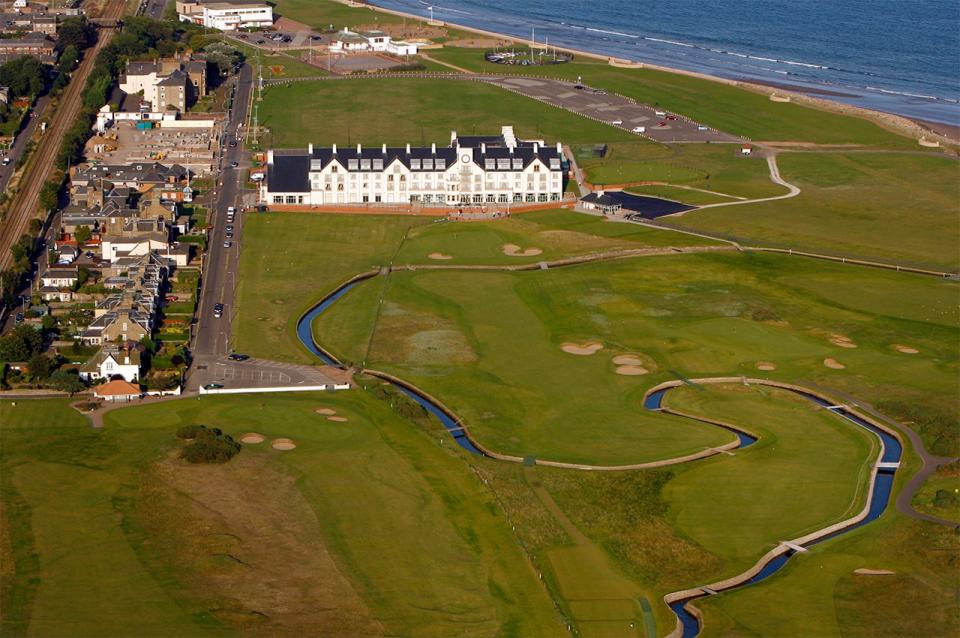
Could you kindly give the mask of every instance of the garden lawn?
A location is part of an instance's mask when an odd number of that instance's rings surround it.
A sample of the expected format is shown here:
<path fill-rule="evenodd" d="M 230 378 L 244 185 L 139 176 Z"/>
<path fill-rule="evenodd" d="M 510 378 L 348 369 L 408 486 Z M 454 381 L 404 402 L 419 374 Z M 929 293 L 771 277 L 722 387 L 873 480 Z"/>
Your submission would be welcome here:
<path fill-rule="evenodd" d="M 956 222 L 960 209 L 956 189 L 958 165 L 956 160 L 940 156 L 868 153 L 780 153 L 778 163 L 782 177 L 803 190 L 797 197 L 770 202 L 722 207 L 688 213 L 669 222 L 681 227 L 736 237 L 743 242 L 770 245 L 955 271 L 960 267 L 957 248 L 960 243 L 960 231 Z"/>
<path fill-rule="evenodd" d="M 821 144 L 852 144 L 896 148 L 918 148 L 915 140 L 892 133 L 865 119 L 824 111 L 794 103 L 778 103 L 770 101 L 768 96 L 716 81 L 649 68 L 637 69 L 614 68 L 604 62 L 582 57 L 571 63 L 528 68 L 485 62 L 481 49 L 445 48 L 431 52 L 431 57 L 473 70 L 491 73 L 537 74 L 574 81 L 580 76 L 586 85 L 619 93 L 650 105 L 684 115 L 718 130 L 762 141 L 797 141 Z"/>
<path fill-rule="evenodd" d="M 559 618 L 488 492 L 456 454 L 446 450 L 364 391 L 346 393 L 187 399 L 119 410 L 107 415 L 104 430 L 92 430 L 61 401 L 22 401 L 0 405 L 4 451 L 4 536 L 19 559 L 14 577 L 4 579 L 4 633 L 46 635 L 217 635 L 263 631 L 276 635 L 307 627 L 320 633 L 341 634 L 364 616 L 388 635 L 483 636 L 496 634 L 555 635 L 560 632 Z M 176 428 L 193 422 L 220 427 L 236 437 L 251 430 L 266 435 L 266 442 L 247 446 L 225 465 L 187 466 L 169 454 L 177 447 Z M 270 449 L 275 437 L 293 438 L 298 447 L 288 453 Z M 338 424 L 315 412 L 323 405 L 349 420 Z M 267 596 L 259 582 L 276 591 L 283 601 Z M 325 569 L 305 570 L 323 560 Z M 286 608 L 305 611 L 291 618 Z"/>
<path fill-rule="evenodd" d="M 317 145 L 354 144 L 402 146 L 409 143 L 415 146 L 435 144 L 442 146 L 449 144 L 451 129 L 462 135 L 498 134 L 503 125 L 513 125 L 519 138 L 545 139 L 546 143 L 598 143 L 636 139 L 632 134 L 487 84 L 454 80 L 398 77 L 329 82 L 302 82 L 269 87 L 260 106 L 261 123 L 271 130 L 265 144 L 276 147 L 302 147 L 311 141 Z M 290 108 L 291 104 L 309 105 L 309 108 Z"/>
<path fill-rule="evenodd" d="M 345 296 L 315 321 L 316 340 L 346 360 L 398 374 L 439 398 L 462 417 L 480 442 L 499 452 L 558 460 L 602 464 L 636 463 L 688 453 L 725 442 L 730 435 L 686 423 L 673 425 L 642 410 L 642 393 L 655 382 L 671 378 L 757 374 L 757 362 L 772 361 L 777 369 L 762 374 L 780 380 L 811 383 L 870 402 L 898 400 L 907 405 L 923 405 L 950 421 L 957 373 L 955 284 L 924 277 L 809 261 L 798 271 L 796 257 L 715 253 L 709 254 L 644 257 L 544 271 L 509 273 L 457 271 L 398 272 L 366 282 Z M 638 353 L 649 376 L 614 375 L 613 355 Z M 597 341 L 605 347 L 589 357 L 561 352 L 562 343 Z M 849 338 L 856 347 L 846 348 L 831 342 L 834 334 Z M 830 370 L 823 363 L 832 357 L 846 368 Z M 897 352 L 897 344 L 915 348 L 919 354 Z M 899 304 L 908 293 L 917 304 Z"/>

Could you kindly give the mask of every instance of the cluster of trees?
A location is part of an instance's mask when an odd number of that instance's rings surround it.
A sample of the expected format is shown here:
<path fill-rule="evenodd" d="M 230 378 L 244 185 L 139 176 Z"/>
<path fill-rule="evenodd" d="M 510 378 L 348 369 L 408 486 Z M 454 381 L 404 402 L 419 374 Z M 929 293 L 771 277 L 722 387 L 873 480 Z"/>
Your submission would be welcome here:
<path fill-rule="evenodd" d="M 210 428 L 204 425 L 189 425 L 180 428 L 176 434 L 177 438 L 192 441 L 181 450 L 180 457 L 191 463 L 223 463 L 228 461 L 240 451 L 241 445 L 230 436 L 217 427 Z"/>
<path fill-rule="evenodd" d="M 0 337 L 0 362 L 27 362 L 29 380 L 63 392 L 75 393 L 81 391 L 86 387 L 75 371 L 62 369 L 60 360 L 42 354 L 45 339 L 43 333 L 26 324 L 15 327 L 8 335 Z M 56 329 L 56 321 L 51 318 L 50 322 L 44 322 L 44 332 Z"/>

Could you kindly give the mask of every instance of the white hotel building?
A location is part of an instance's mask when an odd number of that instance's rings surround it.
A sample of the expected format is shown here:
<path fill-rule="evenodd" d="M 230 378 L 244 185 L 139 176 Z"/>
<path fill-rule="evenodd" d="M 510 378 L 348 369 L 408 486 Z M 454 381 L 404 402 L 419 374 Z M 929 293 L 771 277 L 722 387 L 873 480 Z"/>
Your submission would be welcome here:
<path fill-rule="evenodd" d="M 336 147 L 314 148 L 312 144 L 305 150 L 269 150 L 266 179 L 261 183 L 260 200 L 264 204 L 315 205 L 378 203 L 415 203 L 456 206 L 561 201 L 564 188 L 561 145 L 547 146 L 542 141 L 516 140 L 511 127 L 504 127 L 501 136 L 459 137 L 452 131 L 450 146 L 438 148 L 435 144 L 429 147 Z"/>
<path fill-rule="evenodd" d="M 265 2 L 253 0 L 177 0 L 176 8 L 180 22 L 188 22 L 223 31 L 233 31 L 246 28 L 253 28 L 270 27 L 273 23 L 272 7 Z"/>

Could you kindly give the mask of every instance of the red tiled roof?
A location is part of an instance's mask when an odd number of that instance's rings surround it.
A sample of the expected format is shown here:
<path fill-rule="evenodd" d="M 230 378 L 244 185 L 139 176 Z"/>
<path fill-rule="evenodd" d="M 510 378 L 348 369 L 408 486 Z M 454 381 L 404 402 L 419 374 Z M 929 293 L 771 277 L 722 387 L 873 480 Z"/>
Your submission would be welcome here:
<path fill-rule="evenodd" d="M 141 391 L 138 385 L 122 380 L 117 379 L 109 382 L 95 389 L 96 396 L 111 396 L 140 395 Z"/>

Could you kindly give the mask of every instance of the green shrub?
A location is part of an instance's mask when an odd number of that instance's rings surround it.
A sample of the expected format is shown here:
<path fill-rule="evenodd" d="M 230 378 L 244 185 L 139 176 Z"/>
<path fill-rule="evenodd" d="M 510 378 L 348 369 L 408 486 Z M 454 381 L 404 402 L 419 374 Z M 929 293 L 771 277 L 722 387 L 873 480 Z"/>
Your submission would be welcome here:
<path fill-rule="evenodd" d="M 176 434 L 179 439 L 193 440 L 181 450 L 180 457 L 191 463 L 223 463 L 228 461 L 241 450 L 241 445 L 230 436 L 224 433 L 218 428 L 212 428 L 202 425 L 190 425 L 179 428 Z"/>

